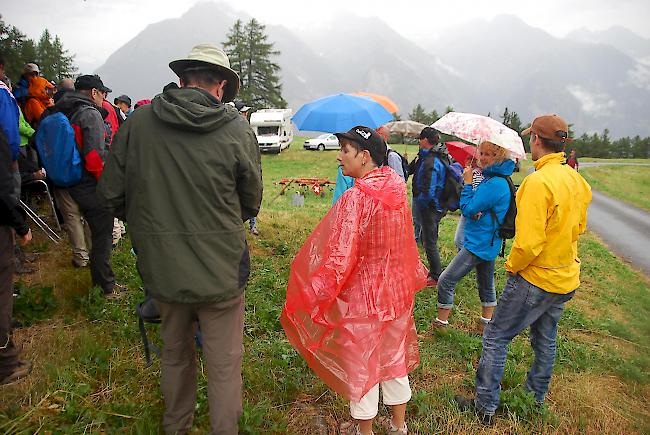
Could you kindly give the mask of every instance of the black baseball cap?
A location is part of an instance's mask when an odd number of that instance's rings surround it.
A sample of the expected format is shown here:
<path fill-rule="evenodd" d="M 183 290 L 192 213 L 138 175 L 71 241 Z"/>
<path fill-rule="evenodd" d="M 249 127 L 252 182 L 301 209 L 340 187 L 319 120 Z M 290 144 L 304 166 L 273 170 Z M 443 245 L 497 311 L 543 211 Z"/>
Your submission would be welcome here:
<path fill-rule="evenodd" d="M 130 98 L 126 94 L 125 96 L 124 94 L 119 96 L 114 99 L 114 104 L 117 104 L 118 102 L 122 102 L 126 104 L 130 107 L 132 102 Z"/>
<path fill-rule="evenodd" d="M 385 162 L 387 151 L 387 145 L 383 138 L 377 133 L 375 129 L 363 126 L 357 126 L 344 133 L 335 133 L 335 134 L 339 140 L 343 138 L 358 144 L 361 150 L 368 150 L 373 160 L 380 165 L 386 164 Z"/>
<path fill-rule="evenodd" d="M 104 92 L 110 93 L 112 90 L 104 85 L 101 79 L 98 75 L 81 75 L 76 79 L 75 84 L 75 90 L 89 90 L 94 88 Z"/>

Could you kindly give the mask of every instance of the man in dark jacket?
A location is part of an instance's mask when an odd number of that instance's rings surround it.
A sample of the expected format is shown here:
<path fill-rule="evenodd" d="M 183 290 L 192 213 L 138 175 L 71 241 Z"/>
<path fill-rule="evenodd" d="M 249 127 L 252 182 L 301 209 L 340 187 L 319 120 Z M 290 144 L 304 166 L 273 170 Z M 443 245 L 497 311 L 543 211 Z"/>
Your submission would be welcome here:
<path fill-rule="evenodd" d="M 117 133 L 100 184 L 100 191 L 107 199 L 116 216 L 128 223 L 132 242 L 138 253 L 138 269 L 160 312 L 162 324 L 161 333 L 164 342 L 161 385 L 166 407 L 163 424 L 166 433 L 186 433 L 191 427 L 196 400 L 196 358 L 193 323 L 198 319 L 203 338 L 203 348 L 208 370 L 208 395 L 212 434 L 236 434 L 242 410 L 241 395 L 241 369 L 244 307 L 244 290 L 249 274 L 249 255 L 242 223 L 258 214 L 262 195 L 260 156 L 256 138 L 248 123 L 235 108 L 224 103 L 232 101 L 239 89 L 239 76 L 230 68 L 228 58 L 222 50 L 209 44 L 195 46 L 187 58 L 171 62 L 170 67 L 180 78 L 181 88 L 170 88 L 154 98 L 153 102 L 136 110 Z"/>
<path fill-rule="evenodd" d="M 77 135 L 78 146 L 84 163 L 84 168 L 81 180 L 78 184 L 64 189 L 57 188 L 56 196 L 62 209 L 68 232 L 76 254 L 81 245 L 76 239 L 84 240 L 83 228 L 78 219 L 66 204 L 73 200 L 78 206 L 79 210 L 89 226 L 91 235 L 90 270 L 93 284 L 101 287 L 106 298 L 114 299 L 120 296 L 115 289 L 116 285 L 110 262 L 112 246 L 113 217 L 104 200 L 97 193 L 97 184 L 103 169 L 106 151 L 105 140 L 106 132 L 103 119 L 105 114 L 102 107 L 103 95 L 106 89 L 98 75 L 82 75 L 75 80 L 75 91 L 67 91 L 54 106 L 46 111 L 44 117 L 54 112 L 61 112 L 67 116 Z M 69 221 L 76 218 L 75 222 Z"/>
<path fill-rule="evenodd" d="M 19 243 L 25 246 L 31 239 L 31 232 L 25 221 L 25 215 L 19 205 L 18 199 L 14 194 L 15 186 L 11 168 L 12 164 L 12 158 L 9 143 L 4 132 L 0 131 L 0 385 L 5 385 L 16 381 L 30 373 L 31 369 L 31 362 L 18 359 L 18 349 L 14 346 L 11 336 L 11 329 L 13 300 L 12 281 L 15 267 L 14 254 L 14 232 L 16 233 Z"/>
<path fill-rule="evenodd" d="M 438 132 L 430 127 L 425 127 L 420 134 L 420 148 L 417 158 L 410 164 L 409 173 L 414 174 L 412 179 L 413 207 L 414 221 L 419 221 L 421 228 L 421 236 L 429 265 L 429 274 L 426 286 L 432 287 L 437 285 L 438 278 L 442 271 L 440 256 L 437 244 L 439 224 L 446 211 L 440 200 L 440 195 L 444 187 L 446 170 L 440 159 L 446 157 L 446 149 L 444 144 L 439 144 L 440 138 Z"/>

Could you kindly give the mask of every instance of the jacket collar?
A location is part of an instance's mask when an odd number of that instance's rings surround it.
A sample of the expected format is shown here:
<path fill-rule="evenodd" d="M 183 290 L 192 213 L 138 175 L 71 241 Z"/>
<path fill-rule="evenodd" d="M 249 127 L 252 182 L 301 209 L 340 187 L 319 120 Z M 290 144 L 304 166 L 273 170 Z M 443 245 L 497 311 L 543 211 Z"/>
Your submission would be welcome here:
<path fill-rule="evenodd" d="M 560 152 L 558 153 L 554 153 L 548 154 L 544 156 L 536 161 L 534 163 L 535 170 L 539 170 L 544 166 L 548 164 L 565 164 L 565 152 Z"/>

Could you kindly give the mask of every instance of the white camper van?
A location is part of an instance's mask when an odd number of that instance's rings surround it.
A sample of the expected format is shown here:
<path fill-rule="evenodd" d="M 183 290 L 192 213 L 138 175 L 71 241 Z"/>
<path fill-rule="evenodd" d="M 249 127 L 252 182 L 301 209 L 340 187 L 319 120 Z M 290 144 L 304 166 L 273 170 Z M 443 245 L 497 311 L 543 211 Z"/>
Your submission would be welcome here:
<path fill-rule="evenodd" d="M 288 148 L 293 139 L 293 130 L 291 125 L 292 109 L 262 109 L 252 113 L 250 120 L 250 125 L 255 133 L 260 147 L 260 151 L 267 152 L 279 153 L 284 149 Z"/>

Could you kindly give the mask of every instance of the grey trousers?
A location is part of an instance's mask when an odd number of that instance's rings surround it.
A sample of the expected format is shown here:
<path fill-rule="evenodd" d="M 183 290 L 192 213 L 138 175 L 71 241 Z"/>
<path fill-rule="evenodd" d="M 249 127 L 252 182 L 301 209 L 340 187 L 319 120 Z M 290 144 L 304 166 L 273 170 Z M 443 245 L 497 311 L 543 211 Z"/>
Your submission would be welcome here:
<path fill-rule="evenodd" d="M 241 368 L 243 349 L 244 295 L 221 303 L 203 304 L 172 304 L 155 301 L 161 317 L 161 333 L 163 341 L 161 387 L 165 405 L 165 412 L 163 418 L 163 427 L 166 434 L 183 434 L 188 433 L 192 425 L 197 393 L 197 367 L 194 323 L 198 320 L 203 340 L 203 351 L 208 374 L 208 397 L 211 428 L 211 434 L 224 434 L 233 435 L 238 433 L 238 421 L 242 413 L 242 387 Z"/>
<path fill-rule="evenodd" d="M 59 210 L 63 216 L 64 220 L 63 227 L 68 235 L 73 251 L 73 261 L 79 266 L 86 265 L 89 261 L 89 250 L 91 242 L 91 238 L 89 226 L 82 217 L 79 207 L 70 195 L 68 189 L 56 187 L 54 194 Z"/>

